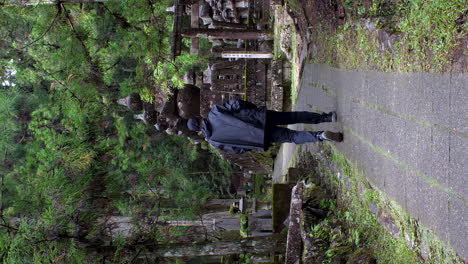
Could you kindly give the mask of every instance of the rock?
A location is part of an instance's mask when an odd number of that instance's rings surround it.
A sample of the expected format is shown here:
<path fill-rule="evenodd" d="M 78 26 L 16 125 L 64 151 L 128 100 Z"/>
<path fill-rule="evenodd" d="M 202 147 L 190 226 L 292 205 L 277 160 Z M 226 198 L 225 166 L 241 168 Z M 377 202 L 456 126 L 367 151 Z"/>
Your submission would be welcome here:
<path fill-rule="evenodd" d="M 177 92 L 175 92 L 174 95 L 173 95 L 162 104 L 157 110 L 160 114 L 161 119 L 162 118 L 169 119 L 174 119 L 178 118 L 176 103 L 176 101 L 175 99 L 177 95 Z"/>
<path fill-rule="evenodd" d="M 205 141 L 204 139 L 198 136 L 190 136 L 186 138 L 191 141 L 192 144 L 199 144 Z"/>
<path fill-rule="evenodd" d="M 132 111 L 140 111 L 144 108 L 143 107 L 142 101 L 139 95 L 135 93 L 134 93 L 124 98 L 122 98 L 117 101 L 118 103 L 127 107 Z"/>
<path fill-rule="evenodd" d="M 295 183 L 299 181 L 301 179 L 306 177 L 307 175 L 307 170 L 302 168 L 289 168 L 286 177 L 286 182 L 291 183 Z"/>
<path fill-rule="evenodd" d="M 378 212 L 378 208 L 376 204 L 372 202 L 368 202 L 369 209 L 372 213 L 376 215 Z"/>
<path fill-rule="evenodd" d="M 155 124 L 154 126 L 156 130 L 161 131 L 162 131 L 161 128 L 162 127 L 158 124 Z"/>
<path fill-rule="evenodd" d="M 165 119 L 169 127 L 175 127 L 177 123 L 180 118 L 181 117 L 175 116 L 168 116 L 170 117 L 166 117 L 166 119 Z"/>
<path fill-rule="evenodd" d="M 336 256 L 331 262 L 331 264 L 343 264 L 347 262 L 340 256 Z"/>
<path fill-rule="evenodd" d="M 133 118 L 142 120 L 145 124 L 150 125 L 155 125 L 157 122 L 157 115 L 155 116 L 151 113 L 149 113 L 145 111 L 143 111 L 143 113 L 136 115 L 133 116 L 135 117 Z"/>
<path fill-rule="evenodd" d="M 293 33 L 290 27 L 289 26 L 282 28 L 280 35 L 280 49 L 286 56 L 288 60 L 290 60 L 292 56 L 291 51 L 292 51 L 291 42 L 291 38 Z"/>
<path fill-rule="evenodd" d="M 308 236 L 301 235 L 303 239 L 304 247 L 303 262 L 306 263 L 323 263 L 324 256 L 324 252 L 321 248 L 326 248 L 327 246 L 326 242 L 320 239 L 314 238 L 312 238 Z"/>
<path fill-rule="evenodd" d="M 183 77 L 183 79 L 182 77 L 184 83 L 186 84 L 195 85 L 195 73 L 193 72 L 187 72 Z"/>
<path fill-rule="evenodd" d="M 401 237 L 400 236 L 400 230 L 394 219 L 392 218 L 390 214 L 381 209 L 378 213 L 377 216 L 377 221 L 393 236 L 397 238 Z"/>
<path fill-rule="evenodd" d="M 222 16 L 220 11 L 216 9 L 213 10 L 213 14 L 212 18 L 216 21 L 224 21 L 223 17 Z"/>
<path fill-rule="evenodd" d="M 211 67 L 207 67 L 207 68 L 203 73 L 203 77 L 204 83 L 210 84 L 211 82 L 212 71 Z"/>
<path fill-rule="evenodd" d="M 365 248 L 361 248 L 351 254 L 346 264 L 373 264 L 377 263 L 375 258 L 374 257 L 371 249 Z"/>
<path fill-rule="evenodd" d="M 180 117 L 187 119 L 196 116 L 200 116 L 200 89 L 194 85 L 186 84 L 182 90 L 177 93 L 177 109 Z"/>
<path fill-rule="evenodd" d="M 380 51 L 389 50 L 392 52 L 394 52 L 393 44 L 399 39 L 399 36 L 397 35 L 391 34 L 384 30 L 376 30 L 377 38 L 379 42 L 380 45 L 378 47 Z"/>
<path fill-rule="evenodd" d="M 362 19 L 361 22 L 366 29 L 376 35 L 378 41 L 377 44 L 377 48 L 382 52 L 388 50 L 394 52 L 393 44 L 401 37 L 394 33 L 392 29 L 386 28 L 381 28 L 379 25 L 384 24 L 385 27 L 385 21 L 379 18 L 371 18 L 367 19 Z"/>
<path fill-rule="evenodd" d="M 179 135 L 190 135 L 194 133 L 196 132 L 194 132 L 189 130 L 187 126 L 187 119 L 179 118 L 174 125 L 174 127 L 178 132 Z"/>
<path fill-rule="evenodd" d="M 169 128 L 169 124 L 167 123 L 166 118 L 160 115 L 158 117 L 158 121 L 156 125 L 154 126 L 157 130 L 162 131 L 163 131 Z"/>
<path fill-rule="evenodd" d="M 325 189 L 319 186 L 315 186 L 311 188 L 307 188 L 304 195 L 305 203 L 304 203 L 307 207 L 314 208 L 319 208 L 320 206 L 320 201 L 324 199 L 330 198 L 330 197 L 329 193 L 328 195 Z"/>
<path fill-rule="evenodd" d="M 210 6 L 206 3 L 202 3 L 199 7 L 199 13 L 200 19 L 202 19 L 204 25 L 208 25 L 212 23 L 212 17 L 211 19 L 212 11 L 212 10 Z"/>
<path fill-rule="evenodd" d="M 175 135 L 177 134 L 177 130 L 175 128 L 171 127 L 168 128 L 164 131 L 169 135 Z"/>
<path fill-rule="evenodd" d="M 423 243 L 421 243 L 419 247 L 420 249 L 420 256 L 425 262 L 429 262 L 430 258 L 430 251 L 428 247 Z"/>
<path fill-rule="evenodd" d="M 166 121 L 166 119 L 161 116 L 159 116 L 156 125 L 155 123 L 155 128 L 159 131 L 164 131 L 169 127 Z"/>
<path fill-rule="evenodd" d="M 234 5 L 232 1 L 230 0 L 225 0 L 223 4 L 225 10 L 226 9 L 234 9 Z"/>
<path fill-rule="evenodd" d="M 148 125 L 153 125 L 157 123 L 158 114 L 155 109 L 153 104 L 144 102 L 146 103 L 143 103 L 143 109 L 144 119 L 145 123 L 150 124 Z"/>
<path fill-rule="evenodd" d="M 248 8 L 248 1 L 241 1 L 237 0 L 239 1 L 235 1 L 235 7 L 238 8 Z"/>
<path fill-rule="evenodd" d="M 158 118 L 158 114 L 154 109 L 153 105 L 149 103 L 143 103 L 143 113 L 135 115 L 134 116 L 135 120 L 136 119 L 142 120 L 145 124 L 150 125 L 155 125 L 157 122 Z"/>
<path fill-rule="evenodd" d="M 161 109 L 167 100 L 167 96 L 161 91 L 157 91 L 155 94 L 153 102 L 155 110 L 159 112 L 159 109 Z"/>
<path fill-rule="evenodd" d="M 140 113 L 142 114 L 138 114 L 134 115 L 134 119 L 141 120 L 146 123 L 146 121 L 144 117 L 144 113 Z"/>

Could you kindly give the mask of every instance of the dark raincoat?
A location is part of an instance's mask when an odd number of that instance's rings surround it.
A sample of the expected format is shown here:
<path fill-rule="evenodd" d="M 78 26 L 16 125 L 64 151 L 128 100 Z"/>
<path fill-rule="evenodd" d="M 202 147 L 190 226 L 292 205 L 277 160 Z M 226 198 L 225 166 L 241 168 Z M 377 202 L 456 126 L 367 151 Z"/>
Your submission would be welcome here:
<path fill-rule="evenodd" d="M 238 154 L 253 150 L 265 150 L 267 147 L 265 143 L 265 135 L 266 109 L 260 108 L 249 102 L 238 100 L 230 100 L 221 105 L 216 105 L 212 107 L 207 117 L 203 120 L 201 130 L 205 138 L 211 145 L 220 149 L 228 153 L 234 153 Z"/>

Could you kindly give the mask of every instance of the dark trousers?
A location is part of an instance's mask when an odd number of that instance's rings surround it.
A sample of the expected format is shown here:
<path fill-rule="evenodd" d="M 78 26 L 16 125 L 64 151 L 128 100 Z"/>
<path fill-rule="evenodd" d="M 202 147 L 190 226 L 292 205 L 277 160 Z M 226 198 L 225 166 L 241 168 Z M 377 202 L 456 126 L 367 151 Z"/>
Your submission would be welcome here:
<path fill-rule="evenodd" d="M 266 117 L 266 124 L 265 135 L 266 145 L 268 146 L 272 143 L 290 143 L 301 144 L 311 142 L 321 141 L 319 135 L 324 131 L 299 131 L 277 126 L 280 125 L 284 125 L 301 123 L 310 124 L 316 124 L 324 122 L 330 122 L 330 114 L 320 114 L 312 112 L 307 112 L 303 111 L 299 112 L 279 112 L 267 110 Z"/>

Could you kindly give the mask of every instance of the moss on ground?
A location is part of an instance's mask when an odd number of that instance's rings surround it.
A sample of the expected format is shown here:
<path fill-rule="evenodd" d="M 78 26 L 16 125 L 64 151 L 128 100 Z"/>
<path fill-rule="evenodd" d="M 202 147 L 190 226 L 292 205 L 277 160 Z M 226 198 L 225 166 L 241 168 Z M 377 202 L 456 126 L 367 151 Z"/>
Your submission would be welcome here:
<path fill-rule="evenodd" d="M 339 68 L 352 69 L 358 68 L 385 71 L 413 72 L 418 71 L 450 71 L 452 64 L 457 61 L 457 50 L 463 49 L 461 44 L 467 37 L 467 23 L 457 22 L 463 19 L 463 15 L 466 10 L 466 0 L 455 0 L 451 1 L 439 0 L 428 1 L 422 0 L 392 1 L 372 0 L 370 5 L 363 5 L 360 0 L 347 5 L 345 0 L 344 5 L 346 15 L 345 22 L 331 32 L 326 21 L 313 26 L 313 41 L 318 48 L 313 54 L 312 63 L 327 63 Z M 386 47 L 382 48 L 386 40 L 379 39 L 377 31 L 383 32 L 393 39 L 390 44 L 386 43 Z M 467 68 L 458 70 L 467 71 Z"/>

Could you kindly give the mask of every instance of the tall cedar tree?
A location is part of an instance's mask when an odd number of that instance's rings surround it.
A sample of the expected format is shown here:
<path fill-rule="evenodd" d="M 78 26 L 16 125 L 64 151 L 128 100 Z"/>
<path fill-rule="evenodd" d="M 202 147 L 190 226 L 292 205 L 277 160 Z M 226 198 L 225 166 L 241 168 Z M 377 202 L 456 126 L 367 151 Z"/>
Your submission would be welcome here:
<path fill-rule="evenodd" d="M 149 229 L 135 228 L 128 237 L 114 237 L 108 220 L 111 215 L 131 216 L 135 227 L 144 226 L 151 219 L 189 219 L 196 217 L 197 207 L 209 198 L 226 194 L 231 167 L 209 153 L 187 143 L 185 139 L 155 133 L 154 129 L 134 120 L 132 114 L 114 103 L 117 98 L 136 92 L 150 101 L 156 85 L 167 86 L 168 81 L 174 86 L 180 86 L 182 73 L 197 62 L 193 56 L 185 53 L 174 62 L 168 60 L 170 28 L 173 20 L 165 10 L 171 0 L 129 0 L 125 1 L 85 1 L 80 4 L 71 4 L 67 1 L 30 6 L 13 4 L 0 9 L 0 81 L 0 120 L 2 125 L 0 183 L 0 263 L 84 263 L 96 260 L 87 253 L 92 249 L 110 246 L 116 249 L 114 262 L 121 262 L 133 258 L 122 253 L 119 249 L 174 239 L 161 234 L 156 224 Z"/>

